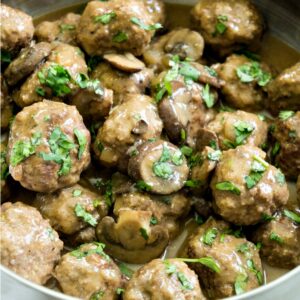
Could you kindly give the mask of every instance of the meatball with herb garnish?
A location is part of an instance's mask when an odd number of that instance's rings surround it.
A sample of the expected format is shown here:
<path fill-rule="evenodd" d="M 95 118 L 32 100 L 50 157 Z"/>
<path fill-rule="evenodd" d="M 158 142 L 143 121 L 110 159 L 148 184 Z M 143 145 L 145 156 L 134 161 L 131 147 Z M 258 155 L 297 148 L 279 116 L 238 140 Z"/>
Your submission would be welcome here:
<path fill-rule="evenodd" d="M 135 272 L 125 289 L 123 297 L 124 300 L 142 300 L 146 299 L 153 300 L 159 299 L 170 300 L 176 299 L 177 300 L 204 300 L 205 298 L 202 293 L 197 276 L 186 264 L 178 259 L 165 259 L 167 260 L 156 259 L 145 265 L 136 272 Z"/>
<path fill-rule="evenodd" d="M 264 25 L 263 19 L 260 13 L 252 3 L 248 0 L 201 0 L 195 6 L 192 11 L 192 16 L 195 22 L 195 26 L 202 34 L 206 43 L 218 54 L 222 56 L 225 56 L 237 50 L 246 46 L 257 48 L 261 39 L 263 33 Z"/>
<path fill-rule="evenodd" d="M 77 31 L 77 38 L 80 44 L 87 53 L 91 56 L 98 55 L 102 55 L 108 52 L 115 51 L 123 52 L 128 51 L 135 55 L 141 55 L 150 42 L 155 30 L 162 27 L 160 23 L 155 23 L 144 2 L 135 0 L 125 1 L 119 0 L 107 1 L 109 2 L 94 1 L 90 1 L 87 5 L 81 17 Z"/>
<path fill-rule="evenodd" d="M 1 255 L 1 263 L 13 271 L 25 278 L 39 284 L 45 284 L 50 277 L 55 265 L 60 258 L 60 253 L 63 247 L 63 242 L 59 240 L 58 234 L 51 227 L 48 221 L 44 220 L 38 210 L 32 207 L 19 202 L 13 204 L 8 202 L 1 205 L 1 233 L 0 237 Z"/>
<path fill-rule="evenodd" d="M 208 124 L 207 129 L 213 131 L 217 135 L 219 140 L 220 148 L 224 150 L 232 148 L 245 144 L 260 147 L 264 146 L 267 139 L 268 127 L 267 123 L 261 120 L 257 115 L 238 110 L 233 112 L 223 112 L 219 113 L 213 121 Z"/>
<path fill-rule="evenodd" d="M 105 245 L 100 243 L 96 243 L 83 244 L 78 248 L 62 256 L 61 260 L 55 269 L 54 276 L 58 281 L 60 286 L 65 293 L 72 296 L 87 300 L 94 299 L 113 300 L 117 300 L 123 287 L 123 281 L 122 274 L 118 267 L 108 255 L 104 251 Z"/>
<path fill-rule="evenodd" d="M 20 182 L 22 186 L 30 190 L 49 193 L 78 182 L 81 172 L 86 169 L 90 162 L 90 134 L 83 123 L 82 118 L 75 107 L 61 103 L 46 100 L 25 108 L 17 114 L 13 122 L 9 138 L 7 159 L 9 163 L 9 170 L 11 175 L 15 180 Z"/>
<path fill-rule="evenodd" d="M 62 189 L 52 194 L 44 194 L 38 193 L 33 205 L 40 211 L 44 218 L 49 219 L 51 226 L 58 231 L 68 235 L 73 234 L 88 226 L 95 227 L 101 218 L 107 215 L 108 211 L 108 207 L 102 196 L 78 184 L 74 185 L 74 186 Z"/>
<path fill-rule="evenodd" d="M 296 112 L 290 111 L 281 111 L 275 123 L 274 129 L 272 133 L 275 140 L 275 143 L 272 150 L 272 153 L 275 157 L 275 164 L 280 168 L 287 178 L 296 181 L 297 177 L 300 173 L 300 111 Z"/>
<path fill-rule="evenodd" d="M 216 168 L 215 172 L 210 185 L 213 195 L 213 206 L 216 213 L 222 216 L 225 220 L 237 225 L 252 225 L 261 221 L 263 214 L 271 215 L 279 208 L 287 203 L 289 194 L 285 178 L 281 171 L 265 161 L 266 154 L 259 148 L 252 146 L 240 146 L 234 149 L 223 152 L 222 157 Z"/>
<path fill-rule="evenodd" d="M 225 62 L 217 66 L 217 72 L 219 76 L 225 83 L 222 87 L 221 91 L 227 103 L 236 108 L 250 111 L 262 108 L 266 99 L 266 95 L 264 88 L 271 80 L 272 76 L 268 67 L 266 64 L 248 59 L 246 56 L 233 54 L 227 58 Z"/>
<path fill-rule="evenodd" d="M 209 264 L 190 263 L 189 266 L 196 272 L 203 287 L 205 294 L 211 299 L 219 299 L 241 294 L 247 291 L 254 289 L 263 284 L 263 277 L 261 261 L 259 255 L 258 250 L 254 244 L 241 237 L 238 231 L 234 231 L 229 224 L 223 221 L 217 221 L 210 218 L 193 233 L 189 239 L 185 249 L 185 253 L 189 258 L 194 259 L 206 257 L 210 258 Z"/>
<path fill-rule="evenodd" d="M 299 212 L 285 209 L 274 217 L 270 217 L 266 222 L 258 227 L 253 234 L 253 240 L 257 243 L 261 243 L 261 247 L 260 251 L 261 255 L 271 266 L 290 269 L 299 265 L 300 265 L 300 216 Z"/>

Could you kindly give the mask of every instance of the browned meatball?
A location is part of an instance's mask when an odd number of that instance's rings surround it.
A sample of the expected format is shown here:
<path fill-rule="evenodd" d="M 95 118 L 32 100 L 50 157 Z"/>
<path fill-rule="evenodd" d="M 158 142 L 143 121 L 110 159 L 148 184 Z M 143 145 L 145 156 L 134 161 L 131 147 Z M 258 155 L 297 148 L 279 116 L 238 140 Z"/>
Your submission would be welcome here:
<path fill-rule="evenodd" d="M 153 24 L 153 19 L 151 15 L 147 10 L 145 3 L 137 0 L 113 0 L 108 2 L 94 1 L 89 2 L 84 11 L 79 23 L 77 33 L 77 37 L 80 44 L 87 53 L 92 56 L 97 55 L 101 55 L 112 50 L 121 51 L 128 51 L 135 55 L 141 55 L 146 47 L 150 42 L 154 32 L 149 26 Z"/>
<path fill-rule="evenodd" d="M 82 118 L 75 107 L 61 103 L 45 100 L 25 108 L 17 114 L 11 128 L 8 146 L 8 160 L 10 167 L 10 173 L 15 180 L 20 182 L 22 186 L 33 191 L 44 192 L 53 192 L 59 189 L 76 183 L 79 179 L 81 172 L 90 164 L 90 134 L 83 123 Z"/>
<path fill-rule="evenodd" d="M 44 220 L 38 211 L 34 208 L 20 202 L 14 203 L 7 202 L 2 205 L 1 210 L 1 233 L 0 237 L 1 255 L 1 263 L 5 266 L 27 279 L 39 284 L 44 284 L 51 276 L 55 264 L 60 258 L 60 252 L 63 247 L 63 243 L 59 240 L 58 235 L 51 227 L 48 221 Z"/>
<path fill-rule="evenodd" d="M 189 239 L 185 251 L 188 257 L 194 259 L 206 257 L 211 258 L 219 270 L 218 272 L 198 263 L 191 263 L 190 266 L 198 275 L 204 289 L 205 294 L 211 299 L 217 299 L 229 297 L 236 294 L 240 294 L 253 289 L 263 284 L 263 278 L 261 261 L 256 246 L 244 238 L 236 237 L 233 235 L 234 233 L 229 224 L 223 221 L 216 221 L 211 217 L 207 222 L 199 227 Z"/>
<path fill-rule="evenodd" d="M 77 14 L 72 13 L 68 13 L 61 18 L 55 21 L 46 21 L 42 22 L 36 26 L 35 31 L 35 36 L 39 42 L 43 42 L 42 41 L 51 43 L 52 42 L 57 41 L 68 44 L 73 45 L 77 45 L 76 36 L 77 38 L 76 32 L 79 21 L 81 16 Z"/>
<path fill-rule="evenodd" d="M 56 43 L 45 63 L 40 65 L 27 79 L 20 88 L 13 94 L 12 98 L 21 108 L 43 100 L 45 97 L 49 99 L 60 101 L 72 92 L 77 90 L 77 85 L 73 84 L 78 78 L 79 74 L 87 75 L 87 66 L 83 54 L 79 48 L 69 45 L 60 43 Z"/>
<path fill-rule="evenodd" d="M 203 295 L 198 280 L 197 275 L 191 270 L 188 267 L 185 263 L 175 259 L 162 260 L 160 259 L 155 259 L 138 270 L 130 280 L 125 290 L 123 297 L 124 300 L 172 300 L 176 298 L 176 300 L 183 300 L 187 299 L 202 300 L 206 299 Z"/>
<path fill-rule="evenodd" d="M 11 103 L 11 99 L 9 96 L 8 92 L 8 88 L 5 80 L 3 76 L 1 75 L 0 74 L 1 87 L 0 85 L 1 90 L 0 93 L 1 113 L 1 129 L 2 131 L 7 129 L 12 118 L 13 114 L 13 107 Z"/>
<path fill-rule="evenodd" d="M 289 196 L 289 192 L 283 175 L 280 170 L 264 161 L 266 154 L 259 148 L 252 146 L 240 146 L 235 149 L 225 151 L 216 169 L 210 186 L 214 197 L 213 202 L 214 210 L 226 220 L 238 225 L 249 225 L 258 223 L 262 218 L 264 214 L 272 215 L 279 207 L 286 204 Z"/>
<path fill-rule="evenodd" d="M 118 299 L 117 289 L 123 286 L 122 274 L 117 266 L 109 256 L 103 251 L 105 245 L 98 243 L 83 244 L 77 249 L 62 256 L 61 260 L 55 269 L 54 275 L 63 291 L 65 293 L 69 295 L 88 300 L 93 299 L 114 300 Z"/>
<path fill-rule="evenodd" d="M 128 193 L 117 195 L 115 199 L 114 210 L 114 215 L 118 216 L 120 211 L 125 209 L 134 210 L 144 211 L 148 211 L 152 212 L 152 217 L 151 221 L 152 225 L 158 224 L 168 229 L 170 239 L 174 239 L 178 234 L 180 230 L 181 220 L 189 213 L 191 202 L 190 204 L 190 199 L 186 197 L 183 193 L 177 193 L 166 196 L 156 196 L 148 194 L 143 194 L 139 192 L 133 193 Z"/>
<path fill-rule="evenodd" d="M 115 166 L 119 165 L 120 168 L 127 169 L 128 158 L 126 155 L 127 150 L 138 140 L 146 140 L 159 137 L 162 130 L 162 123 L 158 115 L 157 109 L 150 97 L 142 95 L 128 94 L 124 102 L 113 109 L 107 119 L 99 130 L 94 146 L 94 150 L 101 163 L 108 166 Z"/>
<path fill-rule="evenodd" d="M 219 76 L 225 83 L 221 90 L 224 97 L 228 104 L 238 109 L 249 110 L 253 110 L 260 109 L 263 105 L 266 97 L 263 88 L 271 80 L 271 74 L 268 67 L 264 63 L 260 63 L 253 61 L 242 55 L 234 54 L 226 58 L 226 61 L 218 66 L 217 71 Z"/>
<path fill-rule="evenodd" d="M 192 15 L 195 22 L 195 26 L 199 29 L 205 40 L 205 42 L 211 46 L 213 50 L 223 56 L 227 55 L 240 48 L 246 45 L 256 49 L 262 36 L 263 30 L 263 20 L 261 15 L 253 4 L 248 0 L 200 0 L 192 10 Z"/>
<path fill-rule="evenodd" d="M 182 61 L 187 58 L 196 61 L 200 59 L 203 53 L 204 47 L 204 41 L 201 35 L 197 32 L 186 28 L 174 30 L 162 36 L 158 40 L 151 44 L 143 54 L 144 59 L 146 63 L 149 67 L 154 68 L 157 72 L 165 70 L 169 67 L 169 62 L 170 58 L 174 55 L 178 55 Z"/>
<path fill-rule="evenodd" d="M 109 63 L 100 63 L 91 74 L 91 78 L 98 79 L 103 85 L 103 86 L 114 91 L 114 105 L 118 104 L 122 102 L 126 94 L 144 94 L 146 89 L 146 88 L 150 87 L 150 81 L 154 75 L 152 69 L 145 68 L 140 71 L 131 73 L 125 72 L 112 67 Z"/>
<path fill-rule="evenodd" d="M 31 74 L 40 63 L 47 57 L 48 57 L 53 47 L 54 46 L 48 43 L 41 42 L 23 49 L 22 49 L 17 58 L 12 61 L 5 71 L 4 74 L 6 80 L 9 85 L 15 85 L 24 78 Z"/>
<path fill-rule="evenodd" d="M 273 134 L 277 144 L 280 148 L 278 153 L 275 159 L 276 164 L 280 167 L 284 174 L 290 179 L 296 181 L 297 177 L 300 173 L 300 111 L 295 113 L 291 111 L 282 111 L 277 120 L 275 124 L 275 128 Z"/>
<path fill-rule="evenodd" d="M 2 51 L 6 51 L 10 53 L 14 53 L 18 51 L 22 48 L 28 46 L 33 36 L 34 30 L 33 22 L 32 17 L 21 11 L 17 9 L 12 8 L 4 4 L 1 4 L 0 9 L 0 25 L 1 29 L 0 42 L 0 47 Z"/>
<path fill-rule="evenodd" d="M 284 210 L 282 214 L 277 215 L 274 219 L 259 226 L 257 230 L 253 233 L 253 239 L 256 243 L 261 242 L 261 248 L 260 252 L 261 254 L 271 266 L 282 268 L 293 268 L 300 265 L 300 228 L 299 226 L 300 214 L 295 212 Z M 298 223 L 294 221 L 285 215 L 286 212 L 288 216 L 292 213 L 296 214 L 298 219 Z"/>
<path fill-rule="evenodd" d="M 300 99 L 300 61 L 294 65 L 286 69 L 279 74 L 268 86 L 267 93 L 268 91 L 268 97 L 267 106 L 273 113 L 277 113 L 281 110 L 285 109 L 296 110 L 300 110 L 299 97 Z"/>
<path fill-rule="evenodd" d="M 75 233 L 88 226 L 95 227 L 101 218 L 107 215 L 108 211 L 108 208 L 102 196 L 76 183 L 74 186 L 62 189 L 52 194 L 38 194 L 33 204 L 40 211 L 44 218 L 49 219 L 51 226 L 55 229 L 63 233 L 70 235 Z"/>
<path fill-rule="evenodd" d="M 219 113 L 213 121 L 208 124 L 207 129 L 212 131 L 216 133 L 218 137 L 219 141 L 220 148 L 224 150 L 245 144 L 260 147 L 265 143 L 267 139 L 268 127 L 267 123 L 261 120 L 257 115 L 238 110 L 234 112 L 223 112 Z"/>

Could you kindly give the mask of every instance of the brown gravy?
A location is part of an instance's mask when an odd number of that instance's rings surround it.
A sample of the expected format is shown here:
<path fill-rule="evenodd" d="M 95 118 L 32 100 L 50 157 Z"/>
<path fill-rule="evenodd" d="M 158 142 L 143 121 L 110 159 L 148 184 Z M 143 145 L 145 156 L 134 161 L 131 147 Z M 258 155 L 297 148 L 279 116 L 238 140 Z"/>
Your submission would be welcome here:
<path fill-rule="evenodd" d="M 300 60 L 300 53 L 290 47 L 275 37 L 267 33 L 263 40 L 261 49 L 259 52 L 263 61 L 270 65 L 275 72 L 279 72 Z M 191 27 L 190 12 L 191 7 L 186 5 L 170 4 L 166 4 L 166 12 L 168 17 L 166 26 L 169 30 L 177 27 Z M 164 252 L 163 257 L 179 257 L 182 248 L 186 241 L 187 237 L 197 225 L 191 218 L 185 224 L 181 233 L 168 247 Z M 84 5 L 77 5 L 75 6 L 71 6 L 55 12 L 44 15 L 35 19 L 34 21 L 35 25 L 46 20 L 51 21 L 59 18 L 69 12 L 80 13 L 83 11 Z M 263 263 L 264 266 L 266 282 L 272 281 L 288 272 L 289 270 L 270 267 L 265 263 Z M 294 190 L 295 189 L 294 184 L 290 184 L 290 201 L 294 202 L 296 196 Z M 130 268 L 135 269 L 139 268 L 141 265 L 133 265 L 127 264 Z"/>

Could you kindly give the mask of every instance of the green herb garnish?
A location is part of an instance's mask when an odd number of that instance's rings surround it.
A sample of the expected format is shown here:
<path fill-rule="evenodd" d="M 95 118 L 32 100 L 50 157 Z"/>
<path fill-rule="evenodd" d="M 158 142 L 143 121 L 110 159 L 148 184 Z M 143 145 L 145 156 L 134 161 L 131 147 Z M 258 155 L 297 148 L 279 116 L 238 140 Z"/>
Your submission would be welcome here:
<path fill-rule="evenodd" d="M 227 25 L 225 24 L 228 20 L 228 17 L 223 15 L 218 15 L 217 18 L 217 22 L 215 26 L 215 33 L 214 31 L 213 36 L 219 35 L 223 35 L 227 29 Z"/>
<path fill-rule="evenodd" d="M 201 238 L 201 241 L 205 244 L 211 246 L 212 246 L 213 242 L 216 238 L 218 233 L 218 230 L 215 228 L 211 228 L 207 230 Z"/>
<path fill-rule="evenodd" d="M 94 217 L 94 216 L 89 213 L 78 203 L 77 203 L 74 209 L 74 211 L 77 217 L 82 218 L 84 222 L 85 222 L 94 227 L 97 225 L 97 221 Z"/>
<path fill-rule="evenodd" d="M 181 284 L 183 289 L 186 290 L 192 290 L 194 287 L 191 282 L 189 282 L 185 275 L 181 272 L 177 272 L 177 277 Z"/>
<path fill-rule="evenodd" d="M 71 31 L 75 30 L 76 29 L 75 25 L 69 24 L 60 24 L 59 26 L 60 28 L 60 32 Z"/>
<path fill-rule="evenodd" d="M 142 237 L 146 240 L 150 239 L 149 238 L 147 231 L 145 228 L 140 228 L 140 230 L 139 230 Z"/>
<path fill-rule="evenodd" d="M 199 263 L 209 268 L 213 271 L 217 273 L 221 272 L 220 271 L 220 268 L 216 260 L 211 257 L 204 257 L 195 259 L 189 258 L 176 258 L 179 260 L 183 261 L 187 263 Z"/>
<path fill-rule="evenodd" d="M 208 108 L 212 108 L 214 106 L 215 102 L 214 96 L 210 91 L 210 85 L 208 84 L 207 83 L 203 89 L 202 94 L 202 98 L 205 103 L 207 107 Z"/>
<path fill-rule="evenodd" d="M 256 277 L 259 284 L 260 286 L 263 282 L 263 276 L 261 271 L 257 270 L 256 266 L 255 265 L 253 260 L 252 259 L 248 259 L 246 262 L 248 267 L 250 271 L 254 273 Z"/>
<path fill-rule="evenodd" d="M 279 115 L 279 119 L 283 120 L 287 120 L 295 115 L 295 112 L 293 111 L 280 111 Z"/>
<path fill-rule="evenodd" d="M 78 189 L 75 189 L 75 191 L 74 189 L 72 193 L 73 197 L 79 197 L 82 193 L 82 191 Z"/>
<path fill-rule="evenodd" d="M 223 181 L 225 182 L 220 182 L 215 185 L 217 186 L 215 186 L 217 190 L 226 191 L 228 191 L 234 194 L 238 195 L 242 194 L 241 193 L 240 189 L 231 182 L 229 181 Z"/>
<path fill-rule="evenodd" d="M 74 133 L 77 139 L 79 145 L 78 158 L 79 159 L 81 159 L 82 156 L 86 147 L 87 143 L 86 136 L 80 131 L 76 128 L 75 130 L 74 128 Z"/>
<path fill-rule="evenodd" d="M 127 33 L 120 31 L 118 33 L 114 35 L 112 40 L 114 41 L 112 42 L 120 43 L 124 42 L 128 40 L 128 36 Z"/>
<path fill-rule="evenodd" d="M 252 189 L 261 179 L 262 178 L 264 173 L 268 167 L 270 165 L 269 164 L 258 156 L 254 155 L 254 159 L 251 166 L 251 170 L 249 175 L 244 177 L 246 178 L 245 179 L 246 185 L 248 189 Z"/>
<path fill-rule="evenodd" d="M 239 295 L 245 292 L 246 287 L 248 280 L 248 278 L 247 274 L 239 274 L 237 277 L 235 282 L 234 285 L 236 295 Z"/>
<path fill-rule="evenodd" d="M 130 20 L 133 24 L 137 25 L 142 29 L 148 31 L 153 31 L 163 28 L 163 27 L 160 23 L 156 23 L 151 25 L 147 25 L 142 22 L 141 19 L 140 19 L 136 17 L 132 17 Z"/>
<path fill-rule="evenodd" d="M 80 246 L 76 249 L 71 252 L 69 254 L 79 259 L 86 257 L 90 255 L 97 254 L 103 257 L 108 261 L 110 260 L 110 257 L 104 252 L 105 244 L 96 242 L 93 242 L 93 243 L 96 247 L 97 248 L 86 250 L 88 251 L 82 251 L 84 244 Z"/>
<path fill-rule="evenodd" d="M 145 182 L 141 180 L 137 182 L 136 182 L 135 186 L 138 190 L 143 191 L 151 191 L 152 189 L 152 187 L 148 184 Z"/>
<path fill-rule="evenodd" d="M 269 234 L 269 239 L 278 243 L 279 244 L 283 244 L 283 240 L 280 236 L 273 232 L 271 232 L 270 236 Z"/>
<path fill-rule="evenodd" d="M 118 265 L 121 272 L 121 273 L 125 275 L 126 277 L 131 278 L 134 272 L 133 270 L 129 268 L 126 264 L 122 263 L 121 263 Z"/>
<path fill-rule="evenodd" d="M 286 209 L 284 209 L 283 212 L 283 214 L 294 222 L 298 224 L 300 224 L 300 215 L 298 213 L 290 211 Z"/>

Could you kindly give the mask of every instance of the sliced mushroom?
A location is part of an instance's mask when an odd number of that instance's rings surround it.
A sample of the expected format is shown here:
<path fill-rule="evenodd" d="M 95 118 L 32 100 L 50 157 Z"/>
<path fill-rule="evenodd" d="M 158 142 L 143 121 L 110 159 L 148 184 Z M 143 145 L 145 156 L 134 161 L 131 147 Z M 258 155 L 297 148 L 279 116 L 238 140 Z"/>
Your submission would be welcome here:
<path fill-rule="evenodd" d="M 133 55 L 131 53 L 117 54 L 111 53 L 113 54 L 106 54 L 102 57 L 115 67 L 119 69 L 120 70 L 127 72 L 132 73 L 140 71 L 145 68 L 145 64 L 140 60 L 138 59 Z"/>
<path fill-rule="evenodd" d="M 78 89 L 70 98 L 69 104 L 75 105 L 82 116 L 86 121 L 91 122 L 96 122 L 101 120 L 105 117 L 108 116 L 113 104 L 113 91 L 109 89 L 102 88 L 99 82 L 96 86 L 90 86 L 86 88 L 82 89 Z"/>
<path fill-rule="evenodd" d="M 119 212 L 119 217 L 116 224 L 112 217 L 105 217 L 99 224 L 96 229 L 96 233 L 99 240 L 100 241 L 106 244 L 106 252 L 113 257 L 125 262 L 139 264 L 148 262 L 153 259 L 159 257 L 169 243 L 169 237 L 167 229 L 158 225 L 149 227 L 152 213 L 148 211 L 123 210 Z"/>
<path fill-rule="evenodd" d="M 197 138 L 196 149 L 201 152 L 206 147 L 204 146 L 209 146 L 213 148 L 215 148 L 215 150 L 219 149 L 219 145 L 218 138 L 215 132 L 212 131 L 205 128 L 200 128 L 202 129 L 199 129 Z"/>
<path fill-rule="evenodd" d="M 7 83 L 11 86 L 15 85 L 24 78 L 31 74 L 35 69 L 41 62 L 43 60 L 49 55 L 53 47 L 50 43 L 42 42 L 23 49 L 15 60 L 13 60 L 7 68 L 4 73 Z"/>
<path fill-rule="evenodd" d="M 170 194 L 179 190 L 183 187 L 188 175 L 189 170 L 186 159 L 178 148 L 174 145 L 165 141 L 160 140 L 153 142 L 144 142 L 138 149 L 138 154 L 135 156 L 130 158 L 128 166 L 128 174 L 133 178 L 138 181 L 140 180 L 147 184 L 151 192 L 165 195 Z"/>

